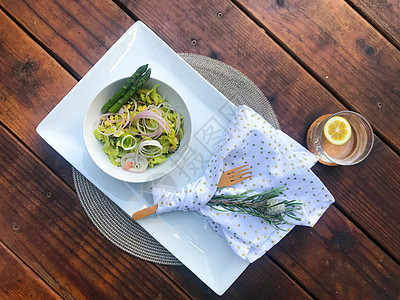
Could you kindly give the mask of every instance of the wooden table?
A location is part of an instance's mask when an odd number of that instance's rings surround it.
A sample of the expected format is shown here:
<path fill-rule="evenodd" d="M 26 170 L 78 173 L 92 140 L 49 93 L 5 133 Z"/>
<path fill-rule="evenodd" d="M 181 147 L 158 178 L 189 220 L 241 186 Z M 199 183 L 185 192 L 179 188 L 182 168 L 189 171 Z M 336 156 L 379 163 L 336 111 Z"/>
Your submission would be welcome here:
<path fill-rule="evenodd" d="M 0 200 L 0 299 L 48 299 L 52 298 L 79 299 L 210 299 L 219 297 L 185 267 L 173 267 L 149 263 L 131 256 L 113 245 L 94 227 L 81 207 L 74 189 L 70 165 L 38 136 L 35 129 L 40 122 L 135 21 L 141 20 L 177 52 L 195 53 L 218 59 L 240 70 L 259 86 L 271 102 L 283 130 L 304 145 L 307 127 L 320 115 L 346 109 L 360 112 L 371 122 L 375 133 L 375 145 L 369 157 L 359 165 L 348 167 L 327 167 L 319 164 L 312 168 L 336 198 L 336 202 L 313 228 L 298 226 L 265 256 L 249 266 L 222 298 L 227 299 L 294 299 L 309 298 L 330 299 L 399 299 L 400 295 L 400 116 L 400 5 L 398 0 L 352 0 L 340 1 L 318 0 L 233 0 L 140 1 L 130 0 L 79 1 L 61 0 L 2 0 L 1 5 L 0 48 L 1 86 L 0 163 L 1 167 Z"/>

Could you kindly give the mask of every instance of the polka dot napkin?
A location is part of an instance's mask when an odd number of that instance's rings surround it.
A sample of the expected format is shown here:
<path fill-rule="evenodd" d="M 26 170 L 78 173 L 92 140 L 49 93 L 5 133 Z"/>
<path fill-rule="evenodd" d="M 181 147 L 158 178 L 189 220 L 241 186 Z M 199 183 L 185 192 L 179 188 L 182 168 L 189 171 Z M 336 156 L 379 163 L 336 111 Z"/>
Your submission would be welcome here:
<path fill-rule="evenodd" d="M 239 106 L 236 111 L 227 131 L 223 137 L 203 176 L 196 181 L 176 191 L 153 188 L 154 203 L 158 205 L 157 213 L 163 213 L 176 210 L 197 210 L 202 216 L 206 218 L 214 230 L 225 238 L 232 249 L 238 256 L 250 262 L 255 261 L 276 244 L 296 225 L 313 226 L 334 200 L 334 198 L 319 179 L 310 169 L 317 161 L 317 157 L 283 132 L 274 128 L 252 109 L 246 106 Z M 205 204 L 216 194 L 238 194 L 249 190 L 253 190 L 249 195 L 284 186 L 283 194 L 275 199 L 282 200 L 295 200 L 302 203 L 302 209 L 298 211 L 299 221 L 289 218 L 285 219 L 294 225 L 284 224 L 278 226 L 284 230 L 278 230 L 266 223 L 263 219 L 246 214 L 217 210 Z M 217 185 L 223 172 L 245 164 L 251 165 L 252 177 L 233 186 L 217 191 Z"/>

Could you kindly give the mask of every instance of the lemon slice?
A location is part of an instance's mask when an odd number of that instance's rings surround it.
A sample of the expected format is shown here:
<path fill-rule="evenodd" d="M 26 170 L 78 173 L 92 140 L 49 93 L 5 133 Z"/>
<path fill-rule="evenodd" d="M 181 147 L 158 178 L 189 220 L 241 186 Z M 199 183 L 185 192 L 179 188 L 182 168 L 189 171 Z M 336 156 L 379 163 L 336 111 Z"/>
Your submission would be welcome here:
<path fill-rule="evenodd" d="M 324 127 L 324 134 L 328 141 L 336 145 L 342 145 L 344 144 L 350 139 L 351 135 L 351 127 L 349 123 L 345 118 L 338 116 L 334 116 L 327 121 Z"/>

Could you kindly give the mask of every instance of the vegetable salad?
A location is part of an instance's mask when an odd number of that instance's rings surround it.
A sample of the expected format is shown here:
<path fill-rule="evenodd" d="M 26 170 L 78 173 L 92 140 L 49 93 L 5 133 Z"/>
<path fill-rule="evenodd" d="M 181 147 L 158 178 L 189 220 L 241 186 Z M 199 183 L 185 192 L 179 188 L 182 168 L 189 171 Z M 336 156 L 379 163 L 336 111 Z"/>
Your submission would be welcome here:
<path fill-rule="evenodd" d="M 112 164 L 123 168 L 124 170 L 136 173 L 144 172 L 149 167 L 153 167 L 164 162 L 168 156 L 172 155 L 178 148 L 184 134 L 182 115 L 173 108 L 157 91 L 159 85 L 155 85 L 150 90 L 142 87 L 138 88 L 121 108 L 115 113 L 109 111 L 100 116 L 94 134 L 99 141 L 103 143 L 103 149 Z"/>

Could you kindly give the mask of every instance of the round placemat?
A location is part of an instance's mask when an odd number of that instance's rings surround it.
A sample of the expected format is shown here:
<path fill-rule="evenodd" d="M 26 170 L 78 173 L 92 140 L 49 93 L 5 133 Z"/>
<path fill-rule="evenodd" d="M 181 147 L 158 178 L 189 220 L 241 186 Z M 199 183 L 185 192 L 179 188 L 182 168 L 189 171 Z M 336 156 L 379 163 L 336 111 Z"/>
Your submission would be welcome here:
<path fill-rule="evenodd" d="M 136 222 L 111 200 L 107 197 L 79 172 L 74 168 L 72 168 L 73 178 L 78 197 L 85 212 L 98 230 L 109 240 L 118 247 L 130 254 L 145 260 L 156 263 L 170 265 L 181 265 L 180 261 L 175 258 L 172 254 L 161 245 Z M 244 104 L 254 109 L 276 128 L 279 128 L 279 124 L 275 114 L 269 102 L 263 93 L 252 81 L 239 71 L 228 65 L 220 61 L 203 56 L 194 54 L 179 54 L 182 58 L 235 105 L 239 105 Z"/>

